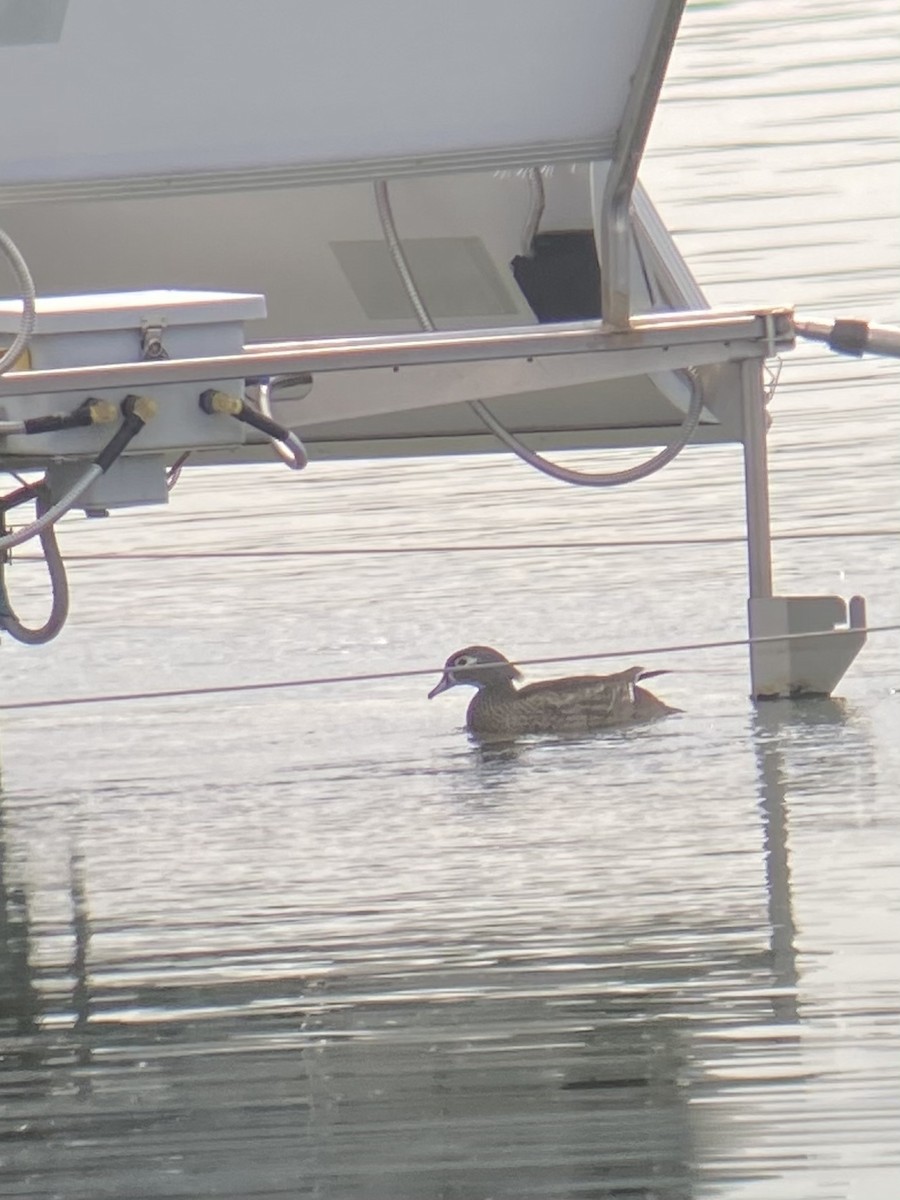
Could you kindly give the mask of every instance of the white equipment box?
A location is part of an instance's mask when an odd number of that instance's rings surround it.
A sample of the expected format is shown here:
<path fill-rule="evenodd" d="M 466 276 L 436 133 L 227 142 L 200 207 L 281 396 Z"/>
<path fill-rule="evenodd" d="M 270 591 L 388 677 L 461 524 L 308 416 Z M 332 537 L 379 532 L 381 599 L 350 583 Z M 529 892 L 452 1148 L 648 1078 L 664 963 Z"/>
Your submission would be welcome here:
<path fill-rule="evenodd" d="M 35 331 L 26 354 L 15 369 L 45 370 L 136 362 L 161 358 L 178 359 L 241 354 L 244 344 L 244 321 L 266 316 L 265 296 L 252 294 L 178 290 L 157 290 L 93 295 L 38 298 Z M 159 413 L 142 431 L 134 447 L 134 453 L 244 444 L 247 427 L 234 419 L 210 417 L 198 408 L 199 393 L 208 387 L 242 396 L 244 379 L 216 379 L 203 384 L 177 383 L 154 387 L 151 394 Z M 2 452 L 35 462 L 52 458 L 84 458 L 96 455 L 110 436 L 110 427 L 102 425 L 46 433 L 10 434 L 2 441 Z M 22 420 L 75 410 L 90 396 L 120 404 L 126 393 L 123 388 L 7 397 L 1 403 L 0 420 Z M 0 301 L 0 340 L 10 344 L 20 322 L 21 301 Z"/>

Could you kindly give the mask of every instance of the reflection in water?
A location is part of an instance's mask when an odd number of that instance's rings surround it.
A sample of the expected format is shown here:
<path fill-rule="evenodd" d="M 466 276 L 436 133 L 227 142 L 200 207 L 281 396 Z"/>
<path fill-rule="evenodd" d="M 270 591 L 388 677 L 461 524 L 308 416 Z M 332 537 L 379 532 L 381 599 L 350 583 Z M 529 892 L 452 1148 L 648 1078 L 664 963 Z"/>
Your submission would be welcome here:
<path fill-rule="evenodd" d="M 91 878 L 81 857 L 69 853 L 66 875 L 56 883 L 67 890 L 68 928 L 29 929 L 26 891 L 7 882 L 17 860 L 3 838 L 4 911 L 0 955 L 15 986 L 7 996 L 7 1018 L 18 1035 L 27 1034 L 28 1057 L 4 1060 L 2 1098 L 13 1104 L 18 1071 L 30 1073 L 6 1187 L 25 1187 L 38 1162 L 61 1186 L 85 1172 L 114 1195 L 158 1194 L 165 1178 L 189 1193 L 201 1181 L 207 1195 L 273 1195 L 302 1181 L 329 1181 L 334 1195 L 411 1196 L 550 1194 L 682 1198 L 694 1195 L 698 1160 L 713 1143 L 720 1158 L 740 1155 L 739 1132 L 718 1121 L 710 1102 L 746 1051 L 728 1038 L 743 1027 L 791 1019 L 794 985 L 782 776 L 767 767 L 765 801 L 771 949 L 710 914 L 658 910 L 652 919 L 611 910 L 604 888 L 576 880 L 580 893 L 561 908 L 537 885 L 531 913 L 465 909 L 439 929 L 395 931 L 389 943 L 357 933 L 351 946 L 296 911 L 291 918 L 308 936 L 278 948 L 264 924 L 214 949 L 203 948 L 201 925 L 185 925 L 180 953 L 115 955 L 103 950 L 116 924 L 91 922 Z M 522 789 L 516 774 L 554 750 L 534 743 L 515 755 L 469 755 L 484 785 Z M 778 754 L 777 730 L 759 736 L 763 755 Z M 465 818 L 469 833 L 493 818 L 489 809 Z M 584 745 L 558 747 L 565 754 L 584 754 Z M 783 1040 L 769 1052 L 787 1053 Z"/>
<path fill-rule="evenodd" d="M 635 745 L 626 737 L 576 744 L 531 743 L 498 755 L 469 747 L 446 760 L 459 787 L 445 812 L 444 865 L 424 891 L 404 899 L 400 880 L 394 880 L 395 906 L 366 886 L 366 904 L 330 912 L 319 881 L 304 878 L 265 914 L 247 907 L 236 924 L 211 923 L 180 900 L 168 917 L 96 915 L 104 865 L 72 849 L 70 812 L 44 890 L 57 893 L 53 917 L 38 914 L 27 887 L 31 808 L 14 797 L 3 802 L 0 864 L 4 1053 L 0 1069 L 0 1101 L 14 1120 L 0 1195 L 175 1195 L 270 1196 L 296 1194 L 425 1197 L 537 1194 L 682 1200 L 771 1173 L 765 1153 L 753 1168 L 753 1146 L 766 1144 L 780 1127 L 803 1140 L 783 1106 L 795 1106 L 820 1073 L 805 1044 L 789 853 L 791 798 L 814 794 L 824 771 L 834 798 L 854 788 L 871 752 L 864 716 L 837 701 L 761 705 L 753 718 L 751 740 L 758 767 L 761 826 L 732 827 L 731 844 L 705 850 L 709 829 L 671 855 L 665 844 L 679 827 L 649 817 L 664 841 L 651 852 L 634 806 L 596 812 L 600 841 L 583 818 L 566 827 L 565 796 L 551 781 L 581 783 L 590 762 L 615 776 L 617 747 L 625 761 Z M 754 891 L 764 898 L 768 921 L 756 924 L 735 908 L 715 860 L 756 849 Z M 473 858 L 493 854 L 502 868 L 486 892 L 468 898 L 463 880 Z M 620 897 L 615 875 L 623 851 L 635 859 L 621 878 L 633 882 Z M 643 895 L 633 872 L 663 872 Z M 666 898 L 673 873 L 698 873 Z M 686 749 L 685 717 L 667 749 Z M 53 809 L 37 806 L 52 835 Z M 547 817 L 529 846 L 527 824 L 537 824 Z M 79 840 L 90 841 L 90 827 L 79 822 Z M 508 839 L 518 824 L 521 853 Z"/>
<path fill-rule="evenodd" d="M 767 701 L 757 707 L 754 717 L 754 741 L 758 765 L 761 809 L 763 825 L 773 972 L 783 992 L 773 997 L 773 1019 L 793 1024 L 798 1020 L 797 995 L 796 931 L 791 898 L 788 815 L 786 797 L 785 735 L 790 738 L 797 730 L 825 725 L 844 725 L 848 718 L 848 708 L 841 699 L 819 698 L 806 701 Z"/>
<path fill-rule="evenodd" d="M 77 1034 L 84 1034 L 87 1030 L 90 1017 L 90 992 L 88 984 L 89 974 L 88 958 L 90 934 L 90 926 L 84 876 L 84 864 L 80 857 L 73 853 L 70 859 L 70 887 L 72 903 L 72 932 L 73 936 L 72 989 L 73 1031 Z"/>
<path fill-rule="evenodd" d="M 754 717 L 754 739 L 758 768 L 764 833 L 773 969 L 785 993 L 776 998 L 775 1020 L 798 1021 L 797 1000 L 796 930 L 791 897 L 788 808 L 786 793 L 788 777 L 800 781 L 794 788 L 803 791 L 803 782 L 820 779 L 824 766 L 830 789 L 840 795 L 856 789 L 861 763 L 874 760 L 871 748 L 861 731 L 853 706 L 839 698 L 815 698 L 802 701 L 766 701 L 757 706 Z M 835 740 L 827 735 L 830 728 L 841 731 L 840 750 L 835 753 Z M 790 772 L 785 762 L 789 755 L 791 762 Z"/>
<path fill-rule="evenodd" d="M 0 790 L 0 1027 L 4 1040 L 14 1034 L 30 1036 L 37 1028 L 38 1000 L 29 965 L 29 916 L 26 890 L 10 880 L 5 809 Z"/>
<path fill-rule="evenodd" d="M 450 740 L 447 756 L 433 767 L 407 759 L 363 794 L 336 771 L 342 825 L 334 826 L 335 803 L 295 785 L 279 808 L 270 789 L 235 794 L 236 823 L 223 826 L 230 794 L 221 782 L 209 798 L 145 793 L 114 783 L 61 805 L 20 794 L 3 801 L 1 963 L 6 982 L 0 1100 L 13 1122 L 0 1195 L 271 1196 L 285 1194 L 392 1197 L 559 1195 L 680 1199 L 766 1181 L 817 1156 L 804 1110 L 817 1087 L 834 1096 L 827 1055 L 810 1052 L 788 848 L 798 803 L 826 804 L 838 820 L 845 794 L 861 794 L 873 757 L 866 714 L 835 702 L 766 704 L 717 744 L 707 723 L 686 715 L 663 728 L 572 743 L 532 742 L 498 755 Z M 737 763 L 755 754 L 761 807 L 736 808 L 728 789 Z M 142 848 L 117 880 L 137 828 Z M 211 844 L 215 877 L 203 876 L 203 844 Z M 154 844 L 163 812 L 179 821 Z M 185 874 L 178 874 L 179 835 L 188 849 Z"/>

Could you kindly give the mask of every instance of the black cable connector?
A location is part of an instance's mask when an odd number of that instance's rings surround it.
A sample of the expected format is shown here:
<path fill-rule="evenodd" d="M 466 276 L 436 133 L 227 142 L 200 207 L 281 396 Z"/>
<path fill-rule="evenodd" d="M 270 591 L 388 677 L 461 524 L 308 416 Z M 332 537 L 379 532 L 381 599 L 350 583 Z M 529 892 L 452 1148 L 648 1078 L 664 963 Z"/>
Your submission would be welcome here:
<path fill-rule="evenodd" d="M 23 423 L 23 433 L 28 434 L 37 434 L 55 432 L 112 422 L 118 414 L 117 408 L 111 402 L 94 398 L 88 398 L 78 408 L 67 414 L 50 414 L 45 416 L 26 419 Z"/>
<path fill-rule="evenodd" d="M 868 353 L 900 358 L 900 328 L 870 324 L 864 320 L 852 318 L 840 318 L 829 325 L 825 322 L 796 320 L 794 326 L 797 336 L 807 338 L 813 341 L 826 343 L 833 351 L 859 357 Z"/>
<path fill-rule="evenodd" d="M 157 403 L 148 397 L 129 395 L 122 402 L 121 409 L 124 419 L 119 429 L 93 461 L 104 473 L 151 419 L 157 414 Z"/>
<path fill-rule="evenodd" d="M 239 398 L 215 389 L 206 389 L 199 397 L 199 407 L 208 415 L 225 415 L 237 417 L 244 405 L 243 401 Z"/>
<path fill-rule="evenodd" d="M 859 319 L 843 318 L 834 321 L 828 341 L 829 348 L 837 352 L 843 353 L 857 357 L 862 357 L 868 346 L 869 338 L 869 326 L 867 322 Z"/>
<path fill-rule="evenodd" d="M 90 414 L 84 409 L 77 409 L 71 414 L 51 414 L 41 417 L 26 419 L 23 423 L 25 434 L 37 434 L 54 432 L 88 426 L 91 424 Z"/>
<path fill-rule="evenodd" d="M 233 416 L 236 420 L 251 426 L 275 440 L 284 442 L 288 440 L 290 433 L 286 428 L 257 410 L 240 398 L 209 388 L 200 395 L 199 402 L 201 409 L 209 415 L 219 414 Z"/>
<path fill-rule="evenodd" d="M 308 456 L 302 442 L 296 434 L 249 404 L 244 399 L 213 389 L 208 389 L 199 396 L 199 407 L 209 415 L 222 415 L 229 416 L 262 432 L 275 444 L 281 456 L 291 469 L 301 470 L 308 464 Z"/>

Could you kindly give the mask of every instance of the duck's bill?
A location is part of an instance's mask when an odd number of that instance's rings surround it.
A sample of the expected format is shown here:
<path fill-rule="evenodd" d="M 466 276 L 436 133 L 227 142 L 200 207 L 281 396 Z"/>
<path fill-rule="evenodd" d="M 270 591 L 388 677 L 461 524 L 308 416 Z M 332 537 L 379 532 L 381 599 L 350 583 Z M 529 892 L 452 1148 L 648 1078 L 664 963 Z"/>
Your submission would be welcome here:
<path fill-rule="evenodd" d="M 427 694 L 429 699 L 433 698 L 454 686 L 454 681 L 448 674 L 444 674 L 439 683 Z"/>

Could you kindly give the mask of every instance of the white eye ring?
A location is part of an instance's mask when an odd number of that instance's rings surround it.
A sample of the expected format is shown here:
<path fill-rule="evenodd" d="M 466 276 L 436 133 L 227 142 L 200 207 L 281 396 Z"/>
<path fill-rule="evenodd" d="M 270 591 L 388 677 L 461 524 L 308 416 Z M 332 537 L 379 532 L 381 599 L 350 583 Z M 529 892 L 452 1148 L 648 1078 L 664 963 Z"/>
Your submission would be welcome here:
<path fill-rule="evenodd" d="M 473 665 L 476 661 L 475 656 L 465 655 L 461 655 L 454 660 L 452 664 L 453 668 L 461 668 Z"/>

